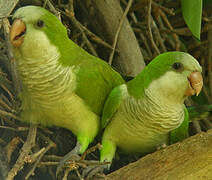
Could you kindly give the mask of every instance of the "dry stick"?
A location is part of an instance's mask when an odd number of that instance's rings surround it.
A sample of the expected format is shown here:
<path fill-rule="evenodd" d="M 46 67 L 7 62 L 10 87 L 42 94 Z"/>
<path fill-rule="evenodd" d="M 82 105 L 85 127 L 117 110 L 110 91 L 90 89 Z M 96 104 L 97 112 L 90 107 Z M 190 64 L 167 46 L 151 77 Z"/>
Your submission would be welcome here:
<path fill-rule="evenodd" d="M 163 10 L 165 12 L 171 15 L 175 15 L 175 14 L 173 9 L 169 9 L 153 1 L 152 4 L 154 6 L 157 8 L 159 8 Z"/>
<path fill-rule="evenodd" d="M 37 164 L 38 167 L 43 166 L 55 166 L 59 164 L 60 163 L 56 162 L 49 161 L 47 162 L 39 162 L 38 166 Z"/>
<path fill-rule="evenodd" d="M 150 48 L 146 38 L 143 34 L 144 33 L 139 33 L 139 35 L 143 42 L 145 47 L 146 47 L 146 49 L 148 53 L 149 57 L 153 57 L 152 56 L 151 48 Z"/>
<path fill-rule="evenodd" d="M 50 148 L 55 147 L 55 143 L 51 142 L 50 143 L 45 149 L 44 147 L 44 149 L 41 153 L 34 165 L 33 167 L 26 176 L 25 179 L 27 179 L 32 175 L 33 175 L 36 168 L 41 160 L 41 159 L 44 155 Z"/>
<path fill-rule="evenodd" d="M 99 37 L 95 34 L 93 33 L 80 23 L 79 24 L 79 25 L 85 32 L 88 36 L 90 36 L 91 39 L 97 43 L 98 43 L 108 48 L 113 49 L 111 45 L 104 41 Z M 116 51 L 118 51 L 117 49 Z"/>
<path fill-rule="evenodd" d="M 1 99 L 11 107 L 12 107 L 12 105 L 11 101 L 9 101 L 7 97 L 3 94 L 1 94 L 0 97 Z"/>
<path fill-rule="evenodd" d="M 182 27 L 184 28 L 179 28 L 171 30 L 172 29 L 168 29 L 162 28 L 160 30 L 161 32 L 170 33 L 174 34 L 172 33 L 174 33 L 178 35 L 187 36 L 192 36 L 192 34 L 190 30 L 186 27 Z"/>
<path fill-rule="evenodd" d="M 81 28 L 80 24 L 76 19 L 73 13 L 66 9 L 65 12 L 65 14 L 68 18 L 69 16 L 69 18 L 76 27 L 78 28 L 82 35 L 82 37 L 86 43 L 88 48 L 89 48 L 93 55 L 94 54 L 95 56 L 99 56 L 98 55 L 96 51 L 90 42 L 85 34 L 84 30 Z"/>
<path fill-rule="evenodd" d="M 15 131 L 16 131 L 17 133 L 18 129 L 6 126 L 0 126 L 0 129 L 5 129 Z"/>
<path fill-rule="evenodd" d="M 203 121 L 206 125 L 208 128 L 209 129 L 211 129 L 212 128 L 212 124 L 209 119 L 203 119 Z"/>
<path fill-rule="evenodd" d="M 170 38 L 169 37 L 167 34 L 166 30 L 169 30 L 169 33 L 171 33 L 171 30 L 165 28 L 162 20 L 161 16 L 158 15 L 156 18 L 158 24 L 160 29 L 161 35 L 162 35 L 164 40 L 168 42 L 170 44 L 171 48 L 175 48 L 175 44 L 173 40 Z M 166 33 L 163 33 L 164 32 Z"/>
<path fill-rule="evenodd" d="M 75 26 L 79 29 L 82 34 L 82 37 L 86 43 L 88 47 L 92 53 L 93 55 L 98 56 L 97 52 L 96 51 L 93 46 L 88 39 L 84 31 L 79 24 L 80 24 L 76 19 L 74 13 L 74 11 L 73 0 L 69 0 L 70 10 L 65 9 L 65 15 L 68 16 Z"/>
<path fill-rule="evenodd" d="M 175 15 L 175 14 L 173 9 L 169 9 L 153 1 L 152 4 L 153 7 L 155 8 L 159 8 L 163 10 L 165 12 L 171 15 Z M 143 8 L 145 5 L 145 3 L 144 3 L 141 1 L 139 2 L 133 6 L 130 10 L 130 13 L 132 11 L 136 11 L 140 9 L 144 9 Z"/>
<path fill-rule="evenodd" d="M 75 19 L 78 23 L 79 27 L 83 29 L 84 31 L 91 39 L 92 40 L 97 43 L 102 45 L 110 49 L 112 49 L 112 46 L 106 42 L 98 36 L 92 32 L 83 25 L 75 18 Z M 70 10 L 73 12 L 75 11 Z"/>
<path fill-rule="evenodd" d="M 7 116 L 13 118 L 17 120 L 20 120 L 20 118 L 11 113 L 1 110 L 0 111 L 0 115 Z"/>
<path fill-rule="evenodd" d="M 158 25 L 157 24 L 153 19 L 153 25 L 155 32 L 156 36 L 161 47 L 163 52 L 166 52 L 167 50 L 166 46 L 164 45 L 164 41 L 165 41 L 162 37 L 159 30 L 158 26 L 160 27 L 161 25 L 163 28 L 163 25 L 161 21 L 160 21 L 161 19 L 158 12 L 158 7 L 156 11 L 153 11 L 155 18 L 158 23 Z"/>
<path fill-rule="evenodd" d="M 116 46 L 119 34 L 121 29 L 126 16 L 132 4 L 133 0 L 129 0 L 126 8 L 120 21 L 117 31 L 115 35 L 114 41 L 112 47 L 112 51 L 109 58 L 109 62 L 108 62 L 111 66 L 113 58 L 115 51 Z"/>
<path fill-rule="evenodd" d="M 158 11 L 161 16 L 162 17 L 164 21 L 167 25 L 170 30 L 173 30 L 173 28 L 165 14 L 160 8 Z M 180 43 L 179 38 L 176 33 L 173 33 L 173 38 L 175 39 L 176 45 L 176 50 L 179 51 L 180 49 Z"/>
<path fill-rule="evenodd" d="M 7 145 L 5 149 L 7 153 L 7 158 L 9 163 L 10 162 L 12 154 L 18 145 L 19 144 L 20 144 L 22 140 L 21 139 L 20 137 L 14 137 Z"/>
<path fill-rule="evenodd" d="M 202 132 L 201 127 L 199 123 L 199 121 L 192 121 L 193 127 L 195 128 L 196 132 L 197 133 L 198 133 Z"/>
<path fill-rule="evenodd" d="M 45 0 L 44 6 L 44 8 L 46 4 L 47 4 L 51 12 L 53 12 L 60 21 L 61 21 L 61 19 L 60 12 L 55 9 L 54 5 L 52 5 L 52 4 L 49 0 Z"/>
<path fill-rule="evenodd" d="M 158 39 L 158 41 L 161 47 L 163 52 L 166 52 L 167 50 L 163 42 L 164 42 L 164 41 L 161 36 L 157 26 L 154 20 L 153 21 L 153 30 L 155 30 L 155 34 L 157 39 Z"/>
<path fill-rule="evenodd" d="M 152 53 L 147 41 L 144 35 L 143 36 L 143 31 L 142 33 L 141 29 L 137 29 L 140 31 L 138 31 L 139 35 L 142 40 L 143 44 L 144 42 L 144 46 L 145 46 L 149 57 L 151 58 L 152 57 Z M 136 25 L 137 23 L 138 25 L 138 21 L 134 13 L 132 11 L 130 14 L 132 18 L 132 19 Z M 133 30 L 135 30 L 134 28 Z"/>
<path fill-rule="evenodd" d="M 31 148 L 35 145 L 35 141 L 37 129 L 37 126 L 32 124 L 31 123 L 28 134 L 27 139 L 24 144 L 21 150 L 21 152 L 15 164 L 11 170 L 9 172 L 6 180 L 13 180 L 14 178 L 17 174 L 23 167 L 25 162 L 25 160 L 29 154 L 31 150 Z"/>
<path fill-rule="evenodd" d="M 76 173 L 80 180 L 84 180 L 84 177 L 83 179 L 81 175 L 78 170 L 77 168 L 76 171 L 75 169 Z"/>
<path fill-rule="evenodd" d="M 148 20 L 147 18 L 148 22 L 148 29 L 151 43 L 157 54 L 160 54 L 160 52 L 155 43 L 153 39 L 151 27 L 152 18 L 151 13 L 151 6 L 152 0 L 149 0 L 148 15 Z"/>
<path fill-rule="evenodd" d="M 12 112 L 15 112 L 15 110 L 10 107 L 6 102 L 5 104 L 5 100 L 4 102 L 0 97 L 0 105 L 4 108 Z"/>
<path fill-rule="evenodd" d="M 6 85 L 1 84 L 1 86 L 7 93 L 12 100 L 13 101 L 14 101 L 14 97 L 12 93 L 11 93 L 7 87 L 4 86 Z"/>
<path fill-rule="evenodd" d="M 80 160 L 85 160 L 86 155 L 91 153 L 95 151 L 97 150 L 95 149 L 99 149 L 99 151 L 102 147 L 102 146 L 99 142 L 98 144 L 86 150 L 82 155 Z"/>

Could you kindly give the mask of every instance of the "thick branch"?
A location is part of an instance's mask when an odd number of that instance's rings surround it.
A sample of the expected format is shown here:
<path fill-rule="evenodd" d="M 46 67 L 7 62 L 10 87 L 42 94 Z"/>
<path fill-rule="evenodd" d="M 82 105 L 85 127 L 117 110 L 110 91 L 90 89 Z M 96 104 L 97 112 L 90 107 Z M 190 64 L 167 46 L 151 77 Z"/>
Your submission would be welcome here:
<path fill-rule="evenodd" d="M 144 62 L 143 57 L 140 50 L 139 45 L 137 41 L 133 31 L 126 17 L 125 18 L 122 27 L 119 34 L 117 43 L 116 47 L 119 53 L 118 57 L 115 60 L 115 64 L 117 64 L 120 68 L 120 69 L 125 75 L 134 76 L 140 72 L 144 67 Z M 98 22 L 103 27 L 103 31 L 106 35 L 106 36 L 111 43 L 113 42 L 120 24 L 120 21 L 123 15 L 123 11 L 120 5 L 119 1 L 109 0 L 100 1 L 98 0 L 92 0 L 93 4 L 95 8 L 95 11 Z"/>
<path fill-rule="evenodd" d="M 187 139 L 182 142 L 174 144 L 152 154 L 147 155 L 139 160 L 124 167 L 108 175 L 107 174 L 108 179 L 113 180 L 118 180 L 122 179 L 127 180 L 162 180 L 166 179 L 177 180 L 186 180 L 190 179 L 195 180 L 212 179 L 212 130 L 209 130 L 207 133 L 203 132 L 191 137 Z"/>

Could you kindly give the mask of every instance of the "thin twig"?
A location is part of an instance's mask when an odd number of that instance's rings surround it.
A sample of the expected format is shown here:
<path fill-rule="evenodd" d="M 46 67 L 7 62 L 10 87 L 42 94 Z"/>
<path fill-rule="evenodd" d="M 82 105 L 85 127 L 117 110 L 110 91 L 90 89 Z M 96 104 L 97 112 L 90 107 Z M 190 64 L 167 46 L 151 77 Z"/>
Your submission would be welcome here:
<path fill-rule="evenodd" d="M 44 8 L 45 6 L 47 4 L 51 12 L 53 12 L 56 16 L 61 21 L 61 15 L 60 15 L 60 12 L 55 9 L 54 5 L 52 5 L 52 3 L 49 0 L 46 0 L 46 2 L 44 3 Z M 47 3 L 45 4 L 45 3 Z"/>
<path fill-rule="evenodd" d="M 193 121 L 192 123 L 194 128 L 195 128 L 196 133 L 200 133 L 202 130 L 201 129 L 201 125 L 200 127 L 199 121 Z"/>
<path fill-rule="evenodd" d="M 148 30 L 150 38 L 151 43 L 157 54 L 160 54 L 160 52 L 153 39 L 151 27 L 152 18 L 151 13 L 151 6 L 152 0 L 149 0 L 148 15 L 148 20 L 147 18 L 148 24 Z"/>
<path fill-rule="evenodd" d="M 7 93 L 13 102 L 14 102 L 14 96 L 13 95 L 8 89 L 5 85 L 1 84 L 1 86 Z"/>
<path fill-rule="evenodd" d="M 21 152 L 15 164 L 11 170 L 9 172 L 6 180 L 13 180 L 14 178 L 17 174 L 23 167 L 25 163 L 25 160 L 28 156 L 32 148 L 35 144 L 36 133 L 37 131 L 37 126 L 32 124 L 31 123 L 28 134 L 27 139 L 24 144 L 21 150 Z"/>
<path fill-rule="evenodd" d="M 174 10 L 172 9 L 167 8 L 153 1 L 152 4 L 153 7 L 155 8 L 159 8 L 163 10 L 165 12 L 171 15 L 175 15 Z M 130 12 L 140 10 L 138 9 L 143 9 L 143 8 L 145 5 L 143 1 L 141 1 L 139 2 L 133 6 L 130 10 Z"/>
<path fill-rule="evenodd" d="M 164 21 L 167 25 L 170 30 L 173 30 L 173 28 L 168 19 L 165 13 L 160 9 L 158 9 L 158 11 Z M 180 49 L 180 43 L 179 38 L 176 33 L 173 33 L 173 38 L 175 39 L 176 45 L 176 50 L 179 51 Z"/>
<path fill-rule="evenodd" d="M 46 148 L 43 148 L 45 149 L 41 152 L 40 153 L 39 157 L 38 157 L 36 162 L 35 163 L 33 167 L 26 176 L 25 179 L 27 179 L 32 175 L 33 175 L 36 168 L 44 155 L 47 151 L 53 147 L 55 147 L 55 143 L 51 142 L 50 143 Z"/>
<path fill-rule="evenodd" d="M 166 52 L 167 50 L 164 44 L 164 41 L 161 36 L 157 26 L 154 20 L 152 20 L 153 24 L 152 22 L 153 29 L 155 33 L 155 37 L 156 37 L 162 49 L 162 52 Z"/>
<path fill-rule="evenodd" d="M 98 144 L 88 149 L 82 154 L 81 159 L 82 160 L 84 160 L 87 154 L 91 154 L 89 153 L 96 151 L 96 149 L 101 149 L 102 147 L 102 146 L 99 142 Z"/>
<path fill-rule="evenodd" d="M 15 110 L 13 109 L 6 103 L 0 98 L 0 103 L 2 107 L 7 109 L 8 110 L 12 112 L 15 112 Z"/>
<path fill-rule="evenodd" d="M 8 162 L 10 162 L 11 158 L 11 156 L 14 151 L 18 145 L 18 143 L 19 145 L 22 141 L 20 137 L 14 137 L 7 145 L 5 149 L 6 149 Z"/>
<path fill-rule="evenodd" d="M 115 35 L 114 40 L 112 47 L 112 51 L 110 55 L 108 63 L 111 65 L 112 63 L 113 58 L 115 51 L 117 43 L 118 37 L 120 32 L 125 19 L 132 4 L 133 0 L 129 0 L 126 8 L 123 14 L 121 19 L 117 30 Z"/>
<path fill-rule="evenodd" d="M 7 116 L 18 120 L 22 120 L 20 118 L 9 112 L 8 112 L 1 110 L 0 111 L 0 115 Z"/>
<path fill-rule="evenodd" d="M 82 35 L 82 37 L 86 43 L 88 48 L 90 49 L 91 53 L 95 55 L 95 56 L 99 56 L 98 55 L 96 51 L 88 39 L 84 31 L 81 27 L 79 21 L 76 20 L 74 13 L 73 0 L 69 0 L 69 10 L 67 9 L 65 9 L 65 15 L 70 18 L 70 19 L 73 23 L 80 31 Z"/>

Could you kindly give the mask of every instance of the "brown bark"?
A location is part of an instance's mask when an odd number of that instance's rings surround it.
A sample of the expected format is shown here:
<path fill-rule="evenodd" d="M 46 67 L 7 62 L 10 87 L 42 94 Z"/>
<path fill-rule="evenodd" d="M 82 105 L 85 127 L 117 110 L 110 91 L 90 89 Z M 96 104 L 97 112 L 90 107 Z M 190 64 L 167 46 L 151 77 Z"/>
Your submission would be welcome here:
<path fill-rule="evenodd" d="M 118 66 L 122 73 L 129 76 L 134 76 L 137 74 L 144 68 L 145 64 L 139 46 L 134 33 L 126 17 L 125 18 L 121 30 L 118 37 L 117 45 L 116 47 L 119 53 L 118 52 L 118 57 L 113 61 L 115 61 L 115 65 Z M 95 14 L 97 18 L 98 22 L 98 24 L 101 24 L 103 32 L 108 35 L 106 35 L 106 37 L 110 42 L 112 44 L 114 40 L 119 24 L 123 14 L 123 11 L 120 5 L 120 2 L 116 0 L 92 0 L 95 11 Z"/>
<path fill-rule="evenodd" d="M 207 133 L 203 132 L 191 137 L 187 139 L 182 142 L 174 144 L 156 152 L 148 155 L 135 162 L 128 165 L 106 176 L 111 180 L 173 180 L 212 180 L 212 130 L 209 130 Z"/>

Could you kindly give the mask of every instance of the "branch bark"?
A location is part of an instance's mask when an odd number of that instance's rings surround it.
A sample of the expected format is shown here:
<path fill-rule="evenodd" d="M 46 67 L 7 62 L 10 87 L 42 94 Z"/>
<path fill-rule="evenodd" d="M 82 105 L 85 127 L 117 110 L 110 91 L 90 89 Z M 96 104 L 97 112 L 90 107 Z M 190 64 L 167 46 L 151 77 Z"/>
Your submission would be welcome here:
<path fill-rule="evenodd" d="M 203 180 L 207 180 L 212 179 L 212 130 L 209 130 L 207 133 L 203 132 L 189 138 L 181 142 L 174 144 L 154 153 L 148 155 L 135 162 L 128 165 L 106 176 L 111 180 L 118 180 L 122 179 L 127 180 L 162 180 L 166 179 L 177 180 Z M 98 178 L 94 179 L 97 180 Z"/>

